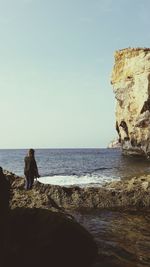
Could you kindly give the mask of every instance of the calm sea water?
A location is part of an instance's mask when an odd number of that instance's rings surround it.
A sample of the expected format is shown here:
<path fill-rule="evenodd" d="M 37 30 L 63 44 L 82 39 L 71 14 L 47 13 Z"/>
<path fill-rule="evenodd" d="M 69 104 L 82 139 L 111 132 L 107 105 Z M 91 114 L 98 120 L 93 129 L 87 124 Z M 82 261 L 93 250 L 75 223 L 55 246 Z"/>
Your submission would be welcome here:
<path fill-rule="evenodd" d="M 150 173 L 150 161 L 145 159 L 139 158 L 126 157 L 122 155 L 120 149 L 38 149 L 34 152 L 41 177 L 45 177 L 44 179 L 40 178 L 40 182 L 62 185 L 71 185 L 75 184 L 83 186 L 86 185 L 93 185 L 97 186 L 106 182 L 114 179 L 118 179 L 144 173 Z M 0 150 L 0 164 L 3 168 L 12 172 L 18 175 L 23 176 L 24 163 L 24 158 L 28 151 L 24 149 L 14 149 L 8 150 Z"/>
<path fill-rule="evenodd" d="M 114 267 L 149 267 L 150 265 L 150 215 L 149 211 L 133 211 L 131 212 L 123 211 L 94 210 L 88 211 L 76 212 L 72 213 L 79 223 L 83 225 L 94 237 L 97 243 L 99 251 L 99 258 L 97 259 L 97 263 L 92 267 L 99 267 L 103 266 Z"/>

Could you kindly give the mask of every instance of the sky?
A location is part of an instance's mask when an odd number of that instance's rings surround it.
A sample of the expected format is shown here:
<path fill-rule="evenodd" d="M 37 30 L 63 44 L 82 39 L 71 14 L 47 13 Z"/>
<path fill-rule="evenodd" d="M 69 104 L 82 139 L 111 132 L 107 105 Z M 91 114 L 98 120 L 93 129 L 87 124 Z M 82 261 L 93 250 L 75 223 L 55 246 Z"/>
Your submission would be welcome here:
<path fill-rule="evenodd" d="M 0 116 L 1 120 L 0 143 L 0 148 L 97 148 L 106 147 L 112 139 L 118 137 L 115 128 L 115 99 L 110 81 L 114 60 L 114 51 L 129 47 L 150 47 L 150 21 L 149 16 L 150 0 L 50 0 L 0 0 Z"/>

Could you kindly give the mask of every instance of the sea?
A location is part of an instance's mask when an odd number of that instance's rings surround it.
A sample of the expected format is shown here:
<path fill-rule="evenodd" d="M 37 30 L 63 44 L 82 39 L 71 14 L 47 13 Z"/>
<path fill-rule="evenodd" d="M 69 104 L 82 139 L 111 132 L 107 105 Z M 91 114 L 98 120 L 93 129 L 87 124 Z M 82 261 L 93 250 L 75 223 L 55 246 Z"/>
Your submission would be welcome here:
<path fill-rule="evenodd" d="M 35 154 L 40 176 L 39 181 L 44 183 L 67 186 L 73 185 L 77 185 L 82 187 L 87 186 L 100 186 L 106 183 L 114 180 L 118 180 L 132 176 L 135 176 L 144 173 L 150 173 L 150 161 L 139 157 L 129 157 L 122 155 L 121 149 L 113 149 L 97 148 L 95 149 L 36 149 Z M 0 165 L 2 168 L 14 173 L 19 176 L 24 176 L 24 157 L 26 156 L 28 149 L 0 149 Z"/>
<path fill-rule="evenodd" d="M 122 155 L 121 149 L 108 149 L 99 148 L 95 149 L 35 149 L 35 155 L 40 175 L 39 181 L 42 183 L 54 184 L 64 186 L 77 185 L 81 187 L 100 186 L 110 181 L 123 179 L 132 177 L 137 175 L 150 173 L 150 161 L 145 158 L 135 157 L 129 157 Z M 150 267 L 150 214 L 149 210 L 130 211 L 126 210 L 110 210 L 88 209 L 90 210 L 72 211 L 72 214 L 80 224 L 84 226 L 93 236 L 98 246 L 99 256 L 95 264 L 93 267 L 107 266 L 112 267 L 116 266 L 119 267 Z M 23 177 L 24 175 L 24 158 L 27 153 L 27 149 L 0 149 L 0 166 L 4 169 Z"/>

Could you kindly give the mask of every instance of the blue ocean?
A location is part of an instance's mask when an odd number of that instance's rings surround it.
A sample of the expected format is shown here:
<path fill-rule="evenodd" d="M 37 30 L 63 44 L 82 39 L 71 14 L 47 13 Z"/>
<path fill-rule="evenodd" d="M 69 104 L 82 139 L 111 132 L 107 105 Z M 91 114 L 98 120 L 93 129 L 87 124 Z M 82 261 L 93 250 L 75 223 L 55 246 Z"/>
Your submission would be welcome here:
<path fill-rule="evenodd" d="M 104 149 L 98 148 L 100 149 L 35 149 L 35 156 L 41 178 L 39 180 L 40 182 L 60 185 L 64 185 L 68 186 L 70 185 L 89 186 L 91 185 L 98 186 L 110 181 L 129 177 L 141 174 L 150 172 L 150 161 L 139 157 L 129 157 L 123 156 L 120 149 Z M 24 158 L 27 153 L 27 149 L 0 149 L 0 164 L 3 168 L 16 174 L 20 176 L 24 176 Z"/>

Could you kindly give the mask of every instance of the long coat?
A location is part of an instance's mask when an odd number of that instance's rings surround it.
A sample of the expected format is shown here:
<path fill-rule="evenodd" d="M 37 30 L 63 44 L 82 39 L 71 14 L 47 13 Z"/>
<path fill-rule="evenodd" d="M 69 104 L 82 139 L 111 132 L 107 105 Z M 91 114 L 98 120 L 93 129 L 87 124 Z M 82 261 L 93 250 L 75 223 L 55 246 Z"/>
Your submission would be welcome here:
<path fill-rule="evenodd" d="M 24 172 L 25 176 L 31 178 L 35 178 L 39 176 L 38 171 L 37 165 L 34 157 L 28 156 L 26 156 L 24 160 L 25 162 Z"/>

